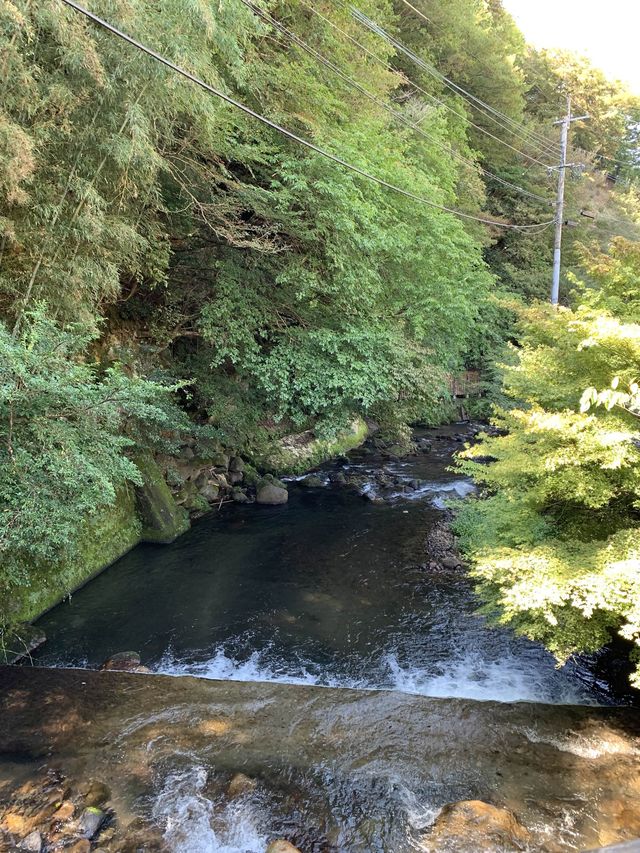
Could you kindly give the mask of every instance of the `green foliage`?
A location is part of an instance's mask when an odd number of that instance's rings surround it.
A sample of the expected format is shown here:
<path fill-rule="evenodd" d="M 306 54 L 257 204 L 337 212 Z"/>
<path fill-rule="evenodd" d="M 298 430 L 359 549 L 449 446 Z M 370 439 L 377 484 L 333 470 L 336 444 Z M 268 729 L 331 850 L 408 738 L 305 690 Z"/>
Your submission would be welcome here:
<path fill-rule="evenodd" d="M 499 410 L 494 421 L 502 433 L 487 437 L 464 453 L 458 466 L 484 486 L 488 497 L 469 503 L 457 520 L 464 546 L 474 562 L 485 611 L 500 622 L 544 643 L 561 659 L 578 650 L 597 648 L 607 642 L 613 629 L 640 646 L 640 433 L 637 412 L 637 377 L 640 373 L 640 335 L 639 314 L 631 299 L 625 305 L 624 295 L 631 292 L 638 247 L 619 241 L 610 256 L 593 256 L 587 272 L 602 283 L 597 291 L 585 287 L 582 294 L 593 303 L 570 310 L 541 305 L 521 310 L 523 336 L 516 363 L 505 370 L 505 389 L 513 407 Z M 608 313 L 622 309 L 623 319 Z"/>
<path fill-rule="evenodd" d="M 41 308 L 26 316 L 21 335 L 14 339 L 3 325 L 0 330 L 0 550 L 1 560 L 0 587 L 26 581 L 30 564 L 73 556 L 82 527 L 96 514 L 114 505 L 118 489 L 128 482 L 140 484 L 140 471 L 125 453 L 134 443 L 151 446 L 162 439 L 162 432 L 177 422 L 170 400 L 170 388 L 128 373 L 117 363 L 103 370 L 83 357 L 92 335 L 73 326 L 60 330 Z"/>
<path fill-rule="evenodd" d="M 512 334 L 513 310 L 496 299 L 498 288 L 530 298 L 548 287 L 551 234 L 501 233 L 389 191 L 291 142 L 180 77 L 54 0 L 5 0 L 0 5 L 0 309 L 2 331 L 4 454 L 1 475 L 7 565 L 16 577 L 32 557 L 52 561 L 73 546 L 77 524 L 111 503 L 119 486 L 138 477 L 127 450 L 206 421 L 218 443 L 260 458 L 284 433 L 309 429 L 327 443 L 358 415 L 379 420 L 383 436 L 405 441 L 410 421 L 436 422 L 450 412 L 449 377 L 466 366 L 481 369 L 492 401 L 506 341 Z M 362 169 L 440 205 L 522 222 L 549 218 L 551 208 L 504 186 L 505 180 L 546 196 L 551 188 L 544 167 L 526 163 L 516 149 L 537 153 L 525 134 L 501 127 L 356 19 L 347 4 L 271 0 L 261 6 L 357 82 L 351 85 L 237 0 L 94 0 L 90 9 L 207 82 Z M 362 11 L 452 78 L 529 130 L 547 133 L 549 105 L 533 94 L 537 85 L 557 101 L 559 67 L 538 56 L 525 63 L 523 38 L 498 0 L 419 0 L 430 24 L 393 0 L 362 0 Z M 599 113 L 593 137 L 596 155 L 608 154 L 601 137 L 615 126 L 629 147 L 635 137 L 628 100 L 622 124 L 606 112 L 619 96 L 579 68 L 574 77 Z M 600 280 L 613 281 L 612 270 L 594 268 L 583 300 L 596 310 Z M 622 382 L 632 383 L 630 346 L 624 345 L 614 363 Z M 171 404 L 168 389 L 158 376 L 179 376 L 181 410 Z M 583 382 L 606 389 L 612 377 L 604 368 Z M 607 347 L 619 332 L 605 322 L 595 330 Z M 556 392 L 574 406 L 574 374 Z M 620 279 L 634 260 L 614 252 L 607 263 L 620 263 Z"/>

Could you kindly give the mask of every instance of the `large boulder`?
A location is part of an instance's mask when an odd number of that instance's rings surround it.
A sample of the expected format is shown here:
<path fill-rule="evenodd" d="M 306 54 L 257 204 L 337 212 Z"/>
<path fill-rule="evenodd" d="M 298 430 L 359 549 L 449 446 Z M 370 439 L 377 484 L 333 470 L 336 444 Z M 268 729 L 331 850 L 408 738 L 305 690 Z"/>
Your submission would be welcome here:
<path fill-rule="evenodd" d="M 141 540 L 149 542 L 170 543 L 189 528 L 189 520 L 186 511 L 177 505 L 159 467 L 151 456 L 139 454 L 134 460 L 143 477 L 143 485 L 136 488 L 137 509 L 142 522 Z"/>
<path fill-rule="evenodd" d="M 530 833 L 519 822 L 513 812 L 505 808 L 500 808 L 479 800 L 471 800 L 452 803 L 445 805 L 436 819 L 431 831 L 422 841 L 422 849 L 431 853 L 442 853 L 448 851 L 459 853 L 493 853 L 498 850 L 503 851 L 520 851 L 526 848 L 530 840 Z"/>
<path fill-rule="evenodd" d="M 270 505 L 279 505 L 287 503 L 288 499 L 288 492 L 285 487 L 274 482 L 265 482 L 258 487 L 256 498 L 257 504 Z"/>

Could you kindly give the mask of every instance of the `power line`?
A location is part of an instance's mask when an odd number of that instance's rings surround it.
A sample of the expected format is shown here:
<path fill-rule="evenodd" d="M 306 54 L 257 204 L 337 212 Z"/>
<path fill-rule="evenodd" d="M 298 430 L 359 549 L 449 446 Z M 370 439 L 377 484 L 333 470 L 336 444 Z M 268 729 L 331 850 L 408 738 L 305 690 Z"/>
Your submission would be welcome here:
<path fill-rule="evenodd" d="M 93 22 L 152 58 L 156 61 L 203 89 L 301 145 L 355 173 L 384 187 L 425 205 L 466 219 L 480 222 L 484 224 L 521 231 L 546 228 L 553 220 L 525 225 L 505 223 L 480 217 L 443 206 L 403 189 L 356 166 L 342 159 L 265 117 L 187 71 L 72 0 L 61 0 L 64 4 L 78 12 Z"/>
<path fill-rule="evenodd" d="M 341 29 L 337 24 L 326 17 L 305 0 L 298 0 L 315 15 L 324 21 L 386 69 L 412 85 L 415 89 L 440 106 L 464 120 L 467 124 L 534 163 L 546 168 L 549 164 L 535 158 L 492 133 L 488 130 L 470 120 L 468 116 L 458 111 L 423 88 L 400 72 L 348 33 Z"/>
<path fill-rule="evenodd" d="M 522 137 L 524 141 L 536 148 L 543 154 L 555 156 L 557 150 L 555 145 L 532 131 L 528 130 L 505 114 L 495 109 L 467 91 L 451 80 L 416 54 L 374 21 L 353 6 L 348 6 L 354 18 L 367 28 L 382 38 L 405 55 L 413 62 L 444 85 L 469 102 L 473 108 L 498 125 L 501 129 Z M 342 5 L 347 5 L 341 0 L 335 0 Z"/>
<path fill-rule="evenodd" d="M 475 162 L 465 157 L 423 130 L 416 123 L 411 121 L 348 75 L 338 66 L 266 12 L 260 9 L 249 0 L 240 0 L 244 5 L 287 37 L 295 44 L 337 75 L 350 86 L 356 89 L 367 98 L 391 114 L 400 122 L 462 162 L 473 169 L 477 169 L 488 177 L 524 195 L 550 205 L 555 204 L 552 200 L 532 192 L 485 169 Z"/>
<path fill-rule="evenodd" d="M 409 2 L 409 0 L 401 0 L 406 6 L 428 23 L 439 29 L 442 29 L 429 18 L 420 10 Z M 504 113 L 491 107 L 478 99 L 471 95 L 469 96 L 477 100 L 497 115 L 501 116 L 505 119 L 515 124 L 519 124 Z M 532 137 L 536 137 L 542 142 L 548 145 L 550 142 L 544 135 L 533 130 L 528 131 Z M 472 54 L 471 54 L 477 61 L 482 61 Z M 488 67 L 484 62 L 486 67 Z"/>

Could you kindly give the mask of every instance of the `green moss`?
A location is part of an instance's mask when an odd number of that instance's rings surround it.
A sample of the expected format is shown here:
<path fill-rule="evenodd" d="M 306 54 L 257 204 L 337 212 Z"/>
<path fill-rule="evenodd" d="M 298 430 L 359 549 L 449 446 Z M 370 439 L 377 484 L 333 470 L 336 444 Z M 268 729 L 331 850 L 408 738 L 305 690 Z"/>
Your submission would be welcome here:
<path fill-rule="evenodd" d="M 137 508 L 142 521 L 141 540 L 147 542 L 170 543 L 189 528 L 189 520 L 186 511 L 177 505 L 159 467 L 151 456 L 141 454 L 134 460 L 143 476 L 144 482 L 142 486 L 136 488 Z"/>
<path fill-rule="evenodd" d="M 142 541 L 165 542 L 172 541 L 189 527 L 188 514 L 176 505 L 157 465 L 150 456 L 142 456 L 135 461 L 144 476 L 144 486 L 137 488 L 126 486 L 118 491 L 115 502 L 84 522 L 80 531 L 75 555 L 70 559 L 54 563 L 29 565 L 29 585 L 12 586 L 3 597 L 9 601 L 9 606 L 2 612 L 2 618 L 12 624 L 31 621 L 70 594 Z"/>
<path fill-rule="evenodd" d="M 12 588 L 9 618 L 12 623 L 31 621 L 71 593 L 104 568 L 112 563 L 140 542 L 141 523 L 137 514 L 134 490 L 130 487 L 123 487 L 118 493 L 114 505 L 106 508 L 85 522 L 80 533 L 77 551 L 72 559 L 58 563 L 31 565 L 29 575 L 29 585 Z"/>
<path fill-rule="evenodd" d="M 332 458 L 342 455 L 359 446 L 365 441 L 369 433 L 367 425 L 363 419 L 357 417 L 351 424 L 349 428 L 340 432 L 335 438 L 328 440 L 316 439 L 310 431 L 297 436 L 290 436 L 282 440 L 278 447 L 264 458 L 257 461 L 259 466 L 265 470 L 278 474 L 300 474 L 315 467 Z"/>

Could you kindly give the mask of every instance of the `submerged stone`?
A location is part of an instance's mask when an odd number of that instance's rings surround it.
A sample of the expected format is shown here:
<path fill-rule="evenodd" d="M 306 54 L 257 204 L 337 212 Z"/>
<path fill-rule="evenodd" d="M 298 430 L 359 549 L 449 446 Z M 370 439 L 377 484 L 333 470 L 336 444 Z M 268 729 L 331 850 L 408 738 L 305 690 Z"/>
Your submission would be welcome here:
<path fill-rule="evenodd" d="M 237 772 L 232 778 L 229 783 L 227 790 L 227 796 L 230 798 L 234 798 L 248 794 L 254 791 L 257 786 L 256 780 L 249 777 L 241 772 Z"/>
<path fill-rule="evenodd" d="M 140 667 L 141 661 L 140 655 L 136 652 L 132 651 L 128 651 L 114 654 L 101 665 L 101 671 L 118 671 L 122 672 L 131 671 L 135 671 Z"/>
<path fill-rule="evenodd" d="M 458 853 L 474 853 L 499 851 L 521 851 L 527 847 L 531 839 L 530 832 L 521 825 L 513 812 L 506 808 L 500 808 L 479 800 L 468 800 L 445 805 L 436 819 L 431 832 L 425 837 L 422 849 L 431 853 L 439 853 L 444 850 L 454 850 Z"/>
<path fill-rule="evenodd" d="M 285 840 L 277 840 L 270 843 L 267 848 L 266 853 L 300 853 L 300 850 L 294 846 L 289 842 Z"/>

